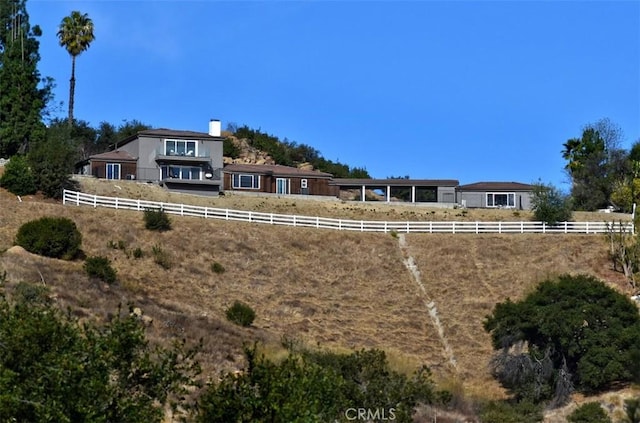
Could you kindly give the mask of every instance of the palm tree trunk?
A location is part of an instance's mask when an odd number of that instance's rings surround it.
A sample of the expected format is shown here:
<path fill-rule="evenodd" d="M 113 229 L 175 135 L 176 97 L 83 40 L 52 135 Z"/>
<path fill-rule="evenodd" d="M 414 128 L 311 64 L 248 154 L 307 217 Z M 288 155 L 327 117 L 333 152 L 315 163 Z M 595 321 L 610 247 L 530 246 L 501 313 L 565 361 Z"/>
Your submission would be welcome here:
<path fill-rule="evenodd" d="M 68 122 L 71 127 L 74 119 L 73 115 L 74 105 L 75 83 L 75 61 L 76 57 L 72 55 L 72 69 L 70 81 L 69 107 L 69 111 Z"/>

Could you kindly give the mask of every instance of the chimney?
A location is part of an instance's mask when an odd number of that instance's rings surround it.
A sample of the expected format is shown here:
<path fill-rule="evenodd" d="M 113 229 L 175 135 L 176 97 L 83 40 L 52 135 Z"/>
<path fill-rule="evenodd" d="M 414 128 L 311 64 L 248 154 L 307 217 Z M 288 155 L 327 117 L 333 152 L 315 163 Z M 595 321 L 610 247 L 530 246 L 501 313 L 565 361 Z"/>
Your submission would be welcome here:
<path fill-rule="evenodd" d="M 209 135 L 211 136 L 220 137 L 221 135 L 221 124 L 220 120 L 215 119 L 211 119 L 209 123 Z"/>

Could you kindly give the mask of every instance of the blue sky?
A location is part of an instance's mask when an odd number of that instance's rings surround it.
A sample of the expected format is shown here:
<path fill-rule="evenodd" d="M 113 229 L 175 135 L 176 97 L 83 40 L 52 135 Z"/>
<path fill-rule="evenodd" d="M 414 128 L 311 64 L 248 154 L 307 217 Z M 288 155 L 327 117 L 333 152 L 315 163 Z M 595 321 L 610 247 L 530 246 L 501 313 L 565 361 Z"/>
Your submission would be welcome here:
<path fill-rule="evenodd" d="M 30 23 L 42 26 L 40 71 L 56 80 L 56 100 L 65 102 L 58 115 L 66 116 L 71 61 L 65 50 L 57 45 L 56 32 L 61 19 L 75 9 L 90 15 L 95 25 L 96 41 L 77 60 L 75 117 L 97 125 L 101 120 L 116 124 L 135 118 L 156 127 L 206 132 L 211 118 L 248 126 L 316 148 L 327 158 L 367 169 L 373 177 L 405 176 L 428 179 L 458 179 L 462 184 L 483 181 L 549 182 L 567 189 L 560 150 L 567 139 L 580 136 L 584 125 L 606 117 L 622 127 L 626 149 L 640 137 L 640 1 L 261 1 L 91 1 L 28 0 Z"/>

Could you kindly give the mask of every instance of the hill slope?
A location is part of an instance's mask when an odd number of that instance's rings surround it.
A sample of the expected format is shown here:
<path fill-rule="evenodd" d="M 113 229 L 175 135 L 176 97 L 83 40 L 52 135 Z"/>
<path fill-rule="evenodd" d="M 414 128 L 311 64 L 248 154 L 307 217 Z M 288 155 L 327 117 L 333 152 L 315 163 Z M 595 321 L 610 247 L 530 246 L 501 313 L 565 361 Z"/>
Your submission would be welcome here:
<path fill-rule="evenodd" d="M 118 303 L 135 302 L 153 321 L 149 330 L 153 339 L 163 342 L 174 337 L 205 338 L 205 350 L 201 358 L 206 371 L 214 377 L 220 370 L 241 368 L 241 344 L 258 338 L 275 350 L 282 337 L 296 338 L 310 345 L 342 350 L 379 347 L 389 352 L 393 365 L 406 371 L 422 363 L 429 365 L 440 381 L 459 381 L 471 396 L 498 398 L 503 393 L 487 372 L 491 349 L 489 337 L 482 329 L 482 321 L 496 303 L 508 297 L 519 298 L 543 278 L 564 272 L 593 274 L 624 291 L 625 285 L 620 275 L 612 272 L 607 257 L 607 246 L 602 236 L 486 235 L 407 235 L 404 253 L 412 256 L 420 273 L 424 292 L 404 265 L 404 257 L 398 239 L 388 234 L 367 234 L 259 225 L 194 218 L 172 217 L 174 229 L 163 234 L 145 231 L 140 212 L 68 206 L 31 197 L 21 202 L 0 189 L 0 252 L 10 248 L 19 225 L 44 215 L 67 216 L 75 221 L 83 235 L 83 250 L 87 256 L 102 255 L 111 258 L 121 283 L 111 288 L 91 281 L 82 273 L 82 263 L 53 260 L 22 253 L 6 252 L 0 256 L 0 271 L 6 270 L 10 285 L 20 280 L 48 284 L 61 306 L 70 305 L 81 318 L 102 318 L 116 309 Z M 241 329 L 226 322 L 223 311 L 236 300 L 247 302 L 258 312 L 253 328 Z M 453 368 L 425 302 L 434 302 L 444 335 L 458 364 Z M 151 252 L 154 246 L 162 248 L 170 258 L 171 268 L 166 270 L 154 263 Z M 108 243 L 125 245 L 128 252 L 139 246 L 146 255 L 137 260 L 123 250 L 111 248 Z M 287 199 L 263 199 L 263 209 L 273 208 Z M 217 261 L 227 270 L 220 274 L 213 272 L 210 265 Z M 329 202 L 324 213 L 336 213 L 336 204 Z M 296 209 L 307 207 L 297 200 Z M 196 197 L 183 197 L 185 203 Z M 418 212 L 431 215 L 427 209 Z"/>

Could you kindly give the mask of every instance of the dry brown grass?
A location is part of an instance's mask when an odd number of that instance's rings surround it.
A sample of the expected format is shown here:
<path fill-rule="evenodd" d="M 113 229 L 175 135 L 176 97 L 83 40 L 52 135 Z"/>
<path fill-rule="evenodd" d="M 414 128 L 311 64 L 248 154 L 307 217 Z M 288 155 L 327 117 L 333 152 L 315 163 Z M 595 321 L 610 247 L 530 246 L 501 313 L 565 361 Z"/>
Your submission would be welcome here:
<path fill-rule="evenodd" d="M 565 272 L 593 274 L 624 290 L 621 276 L 610 270 L 603 236 L 484 235 L 437 235 L 419 234 L 407 235 L 408 252 L 415 258 L 429 297 L 435 301 L 447 338 L 458 362 L 460 372 L 452 374 L 417 285 L 403 264 L 398 240 L 388 234 L 361 234 L 190 218 L 172 217 L 174 230 L 163 233 L 146 231 L 139 212 L 70 206 L 27 196 L 22 203 L 0 189 L 0 252 L 10 248 L 19 225 L 45 215 L 67 216 L 75 221 L 83 235 L 83 250 L 87 256 L 102 255 L 111 258 L 121 283 L 109 288 L 89 280 L 82 272 L 82 262 L 66 262 L 22 254 L 1 254 L 0 267 L 6 270 L 11 284 L 21 280 L 41 283 L 40 272 L 62 306 L 71 305 L 80 317 L 103 317 L 115 311 L 118 303 L 133 302 L 154 320 L 149 330 L 152 338 L 159 341 L 180 337 L 205 340 L 205 349 L 201 357 L 206 371 L 214 377 L 221 370 L 240 367 L 243 342 L 259 339 L 267 344 L 265 351 L 275 356 L 281 353 L 278 343 L 283 336 L 298 339 L 309 345 L 345 351 L 363 348 L 385 348 L 395 368 L 408 372 L 421 363 L 429 365 L 438 379 L 456 387 L 460 383 L 471 397 L 496 398 L 503 394 L 486 369 L 491 353 L 489 338 L 482 328 L 483 319 L 500 300 L 520 298 L 545 277 Z M 231 196 L 214 199 L 169 194 L 156 187 L 121 181 L 121 190 L 95 180 L 95 193 L 114 196 L 113 190 L 124 191 L 122 197 L 147 198 L 151 191 L 153 199 L 224 207 L 320 215 L 367 218 L 371 212 L 385 220 L 399 211 L 356 211 L 352 204 L 293 201 L 286 199 Z M 223 311 L 237 299 L 254 307 L 258 315 L 252 328 L 240 328 L 227 322 Z M 151 255 L 152 246 L 160 244 L 171 257 L 173 265 L 168 271 L 155 264 Z M 107 244 L 122 241 L 129 252 L 138 247 L 146 254 L 139 260 Z M 214 261 L 222 264 L 227 271 L 217 274 L 210 269 Z M 513 212 L 501 210 L 494 219 Z M 428 211 L 409 207 L 416 214 Z M 445 211 L 452 215 L 460 210 Z"/>

